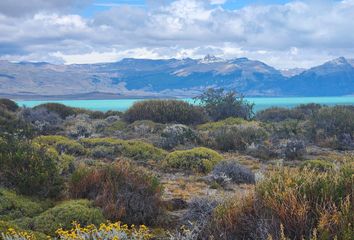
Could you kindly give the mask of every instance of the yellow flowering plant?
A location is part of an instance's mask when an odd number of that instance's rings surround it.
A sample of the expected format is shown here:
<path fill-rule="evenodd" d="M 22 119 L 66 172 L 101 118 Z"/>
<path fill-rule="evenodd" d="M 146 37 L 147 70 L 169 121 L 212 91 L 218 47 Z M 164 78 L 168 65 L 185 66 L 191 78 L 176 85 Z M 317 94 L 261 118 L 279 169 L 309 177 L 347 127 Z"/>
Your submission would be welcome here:
<path fill-rule="evenodd" d="M 103 240 L 148 240 L 152 238 L 152 235 L 147 227 L 143 225 L 136 227 L 133 224 L 130 228 L 127 224 L 122 225 L 119 221 L 118 223 L 113 223 L 101 224 L 98 228 L 94 225 L 89 225 L 85 227 L 81 227 L 80 224 L 74 223 L 74 227 L 70 230 L 58 229 L 56 232 L 59 239 L 64 240 L 94 240 L 98 239 Z"/>
<path fill-rule="evenodd" d="M 102 223 L 98 228 L 94 225 L 89 225 L 83 228 L 80 224 L 73 222 L 73 228 L 69 230 L 65 230 L 61 228 L 56 231 L 57 238 L 52 238 L 48 236 L 48 239 L 63 240 L 147 240 L 152 239 L 153 236 L 148 228 L 144 225 L 137 227 L 133 225 L 129 227 L 128 225 L 119 222 L 113 223 Z M 9 228 L 6 233 L 2 233 L 0 239 L 7 240 L 38 240 L 34 234 L 24 231 L 18 231 L 12 228 Z"/>

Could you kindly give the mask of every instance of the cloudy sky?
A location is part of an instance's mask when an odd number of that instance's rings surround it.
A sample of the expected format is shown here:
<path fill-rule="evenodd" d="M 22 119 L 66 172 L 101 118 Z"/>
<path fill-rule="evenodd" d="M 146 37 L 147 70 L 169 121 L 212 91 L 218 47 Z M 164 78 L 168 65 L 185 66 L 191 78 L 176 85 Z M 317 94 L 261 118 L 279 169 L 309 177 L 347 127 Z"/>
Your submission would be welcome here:
<path fill-rule="evenodd" d="M 340 56 L 354 58 L 354 0 L 331 1 L 327 0 L 299 1 L 274 0 L 264 1 L 233 0 L 33 0 L 0 0 L 0 59 L 14 61 L 43 61 L 68 64 L 77 63 L 113 62 L 127 57 L 142 58 L 200 58 L 207 54 L 225 58 L 247 57 L 263 61 L 278 68 L 310 67 Z"/>

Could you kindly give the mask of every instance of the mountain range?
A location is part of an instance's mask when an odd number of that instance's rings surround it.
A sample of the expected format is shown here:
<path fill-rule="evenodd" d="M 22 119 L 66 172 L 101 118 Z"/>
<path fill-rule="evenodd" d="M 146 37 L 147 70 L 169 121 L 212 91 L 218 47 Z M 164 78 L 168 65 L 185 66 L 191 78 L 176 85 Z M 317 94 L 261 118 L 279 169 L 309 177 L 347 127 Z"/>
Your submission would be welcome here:
<path fill-rule="evenodd" d="M 191 97 L 200 93 L 203 89 L 211 87 L 216 88 L 233 89 L 247 96 L 274 96 L 278 97 L 301 96 L 341 96 L 354 94 L 354 60 L 341 57 L 309 69 L 278 70 L 260 61 L 251 60 L 247 58 L 239 58 L 227 60 L 208 55 L 202 59 L 169 59 L 165 60 L 135 59 L 129 58 L 113 63 L 59 65 L 43 62 L 20 62 L 16 63 L 5 61 L 0 61 L 0 96 L 21 99 L 39 99 L 46 98 L 69 99 L 149 97 Z"/>

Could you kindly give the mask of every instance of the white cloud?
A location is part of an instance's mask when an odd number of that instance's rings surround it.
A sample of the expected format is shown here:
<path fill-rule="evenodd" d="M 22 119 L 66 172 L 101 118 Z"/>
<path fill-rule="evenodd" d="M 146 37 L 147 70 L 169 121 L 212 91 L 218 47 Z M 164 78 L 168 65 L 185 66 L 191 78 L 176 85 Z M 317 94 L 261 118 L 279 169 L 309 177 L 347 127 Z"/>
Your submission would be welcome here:
<path fill-rule="evenodd" d="M 46 7 L 46 11 L 39 10 L 29 17 L 15 19 L 0 11 L 0 58 L 4 59 L 41 60 L 57 62 L 61 59 L 67 63 L 86 63 L 115 61 L 125 57 L 148 58 L 170 58 L 201 57 L 209 53 L 225 58 L 246 57 L 261 60 L 278 68 L 309 67 L 339 56 L 354 57 L 354 31 L 352 31 L 354 19 L 354 0 L 336 1 L 298 1 L 280 5 L 253 5 L 237 10 L 226 10 L 219 5 L 225 1 L 215 0 L 176 0 L 171 2 L 144 8 L 136 6 L 117 5 L 90 18 L 85 18 L 75 14 L 66 14 L 55 11 L 48 11 L 51 7 Z M 55 8 L 62 9 L 58 2 Z M 35 2 L 41 0 L 30 0 Z"/>
<path fill-rule="evenodd" d="M 223 4 L 227 2 L 227 0 L 210 0 L 210 3 L 213 5 L 219 5 Z"/>

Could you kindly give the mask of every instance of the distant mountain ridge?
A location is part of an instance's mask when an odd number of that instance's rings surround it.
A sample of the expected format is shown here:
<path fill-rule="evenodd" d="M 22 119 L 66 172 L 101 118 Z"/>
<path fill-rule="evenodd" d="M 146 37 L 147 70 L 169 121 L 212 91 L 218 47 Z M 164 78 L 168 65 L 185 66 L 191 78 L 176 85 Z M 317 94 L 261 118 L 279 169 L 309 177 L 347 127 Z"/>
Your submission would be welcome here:
<path fill-rule="evenodd" d="M 90 92 L 104 98 L 105 94 L 119 98 L 130 97 L 189 97 L 194 96 L 206 88 L 210 87 L 236 90 L 248 96 L 337 96 L 354 94 L 354 60 L 341 57 L 307 70 L 303 69 L 278 70 L 262 62 L 245 58 L 239 58 L 227 60 L 208 55 L 202 59 L 173 59 L 159 60 L 127 58 L 113 63 L 58 65 L 42 62 L 37 63 L 27 62 L 12 63 L 7 61 L 0 61 L 0 95 L 33 98 L 37 96 L 87 96 Z"/>

